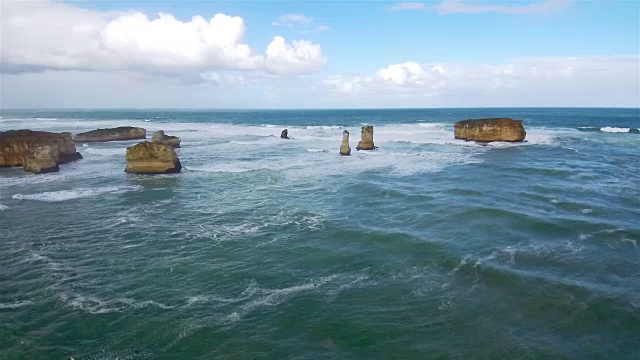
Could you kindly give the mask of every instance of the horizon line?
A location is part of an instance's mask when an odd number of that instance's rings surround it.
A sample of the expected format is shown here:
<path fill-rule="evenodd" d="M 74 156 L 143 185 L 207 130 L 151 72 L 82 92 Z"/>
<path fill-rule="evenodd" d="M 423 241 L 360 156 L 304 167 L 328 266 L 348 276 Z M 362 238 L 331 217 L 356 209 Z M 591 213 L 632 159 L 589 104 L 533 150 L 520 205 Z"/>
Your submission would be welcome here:
<path fill-rule="evenodd" d="M 319 111 L 342 110 L 432 110 L 455 109 L 636 109 L 640 110 L 640 105 L 638 106 L 489 106 L 467 107 L 378 107 L 330 108 L 217 108 L 195 107 L 141 107 L 137 108 L 133 107 L 108 107 L 104 108 L 82 107 L 60 108 L 0 108 L 0 112 L 5 111 L 41 111 L 45 110 L 54 111 L 73 110 L 77 111 L 86 110 L 98 110 L 102 111 L 125 110 L 175 110 L 182 111 L 187 110 L 210 111 Z"/>

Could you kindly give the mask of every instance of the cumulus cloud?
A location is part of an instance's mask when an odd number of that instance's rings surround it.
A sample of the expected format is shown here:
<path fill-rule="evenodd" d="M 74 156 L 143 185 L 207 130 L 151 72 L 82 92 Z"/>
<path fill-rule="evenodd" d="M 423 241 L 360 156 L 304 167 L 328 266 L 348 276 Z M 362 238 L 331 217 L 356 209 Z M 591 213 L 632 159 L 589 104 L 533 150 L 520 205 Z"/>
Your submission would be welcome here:
<path fill-rule="evenodd" d="M 105 12 L 93 11 L 57 2 L 7 1 L 2 4 L 2 38 L 0 58 L 3 72 L 16 73 L 43 70 L 131 70 L 166 73 L 203 72 L 216 70 L 263 71 L 267 70 L 280 74 L 298 74 L 319 69 L 314 56 L 303 56 L 308 53 L 325 60 L 320 46 L 307 41 L 294 41 L 293 46 L 286 43 L 282 37 L 275 37 L 268 48 L 295 49 L 296 56 L 292 56 L 286 51 L 272 52 L 266 57 L 253 49 L 244 41 L 246 30 L 244 21 L 241 17 L 217 14 L 208 20 L 201 16 L 193 16 L 190 21 L 182 21 L 169 14 L 160 13 L 153 19 L 140 12 Z M 272 71 L 266 60 L 283 68 L 290 65 L 295 71 Z M 308 59 L 311 64 L 303 64 Z"/>
<path fill-rule="evenodd" d="M 432 10 L 444 15 L 447 14 L 475 14 L 491 12 L 509 14 L 523 15 L 524 14 L 547 14 L 559 12 L 571 6 L 574 0 L 548 0 L 533 2 L 527 4 L 513 5 L 492 4 L 487 2 L 479 3 L 466 0 L 446 0 L 434 5 L 427 5 L 421 2 L 402 2 L 390 6 L 389 9 L 393 11 L 410 10 Z"/>
<path fill-rule="evenodd" d="M 348 77 L 337 75 L 323 80 L 323 86 L 331 92 L 356 96 L 363 95 L 372 97 L 381 96 L 396 96 L 420 98 L 430 97 L 441 99 L 471 96 L 470 94 L 500 102 L 500 96 L 507 95 L 511 97 L 521 94 L 537 99 L 567 99 L 576 94 L 587 93 L 594 100 L 599 96 L 608 97 L 612 94 L 619 94 L 627 101 L 639 98 L 640 56 L 634 55 L 620 55 L 597 57 L 546 57 L 517 59 L 506 64 L 494 65 L 487 65 L 456 63 L 422 64 L 411 62 L 391 65 L 370 75 L 360 75 Z"/>
<path fill-rule="evenodd" d="M 282 75 L 301 74 L 315 72 L 326 67 L 327 63 L 327 59 L 323 56 L 321 46 L 305 40 L 294 40 L 292 45 L 287 44 L 284 37 L 276 36 L 267 48 L 266 69 L 273 73 Z"/>

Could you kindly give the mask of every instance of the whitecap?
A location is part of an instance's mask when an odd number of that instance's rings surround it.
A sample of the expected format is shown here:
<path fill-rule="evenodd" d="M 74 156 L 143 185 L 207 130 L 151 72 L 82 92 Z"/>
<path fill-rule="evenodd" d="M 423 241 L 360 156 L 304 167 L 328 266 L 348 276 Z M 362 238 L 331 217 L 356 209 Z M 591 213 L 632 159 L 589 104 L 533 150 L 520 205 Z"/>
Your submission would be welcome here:
<path fill-rule="evenodd" d="M 623 128 L 606 126 L 601 128 L 600 131 L 604 132 L 613 133 L 627 133 L 632 129 L 628 128 Z"/>
<path fill-rule="evenodd" d="M 11 303 L 0 303 L 0 310 L 9 309 L 14 309 L 19 308 L 33 304 L 32 303 L 32 301 L 28 300 L 24 301 L 20 301 Z"/>
<path fill-rule="evenodd" d="M 106 156 L 124 156 L 126 152 L 126 148 L 97 148 L 89 147 L 84 150 L 84 151 L 88 153 L 93 155 Z"/>
<path fill-rule="evenodd" d="M 70 190 L 64 190 L 30 194 L 23 194 L 19 193 L 12 196 L 13 199 L 20 200 L 31 200 L 49 202 L 54 202 L 65 201 L 79 198 L 92 197 L 104 194 L 119 194 L 131 191 L 137 191 L 143 188 L 137 184 L 136 186 L 108 187 L 86 188 L 77 188 Z"/>
<path fill-rule="evenodd" d="M 584 214 L 588 214 L 593 212 L 595 210 L 588 208 L 583 209 L 579 210 Z"/>
<path fill-rule="evenodd" d="M 0 205 L 0 212 L 8 210 L 9 208 L 8 206 L 1 204 Z"/>

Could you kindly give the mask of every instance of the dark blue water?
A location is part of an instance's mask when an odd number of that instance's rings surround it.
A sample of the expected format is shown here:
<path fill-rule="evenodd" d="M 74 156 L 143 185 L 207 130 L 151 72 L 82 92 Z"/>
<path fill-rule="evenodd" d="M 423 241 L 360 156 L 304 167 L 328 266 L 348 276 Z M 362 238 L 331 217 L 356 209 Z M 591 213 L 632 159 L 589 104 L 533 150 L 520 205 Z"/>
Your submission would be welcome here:
<path fill-rule="evenodd" d="M 59 174 L 31 175 L 19 169 L 0 169 L 0 358 L 153 359 L 208 358 L 640 358 L 640 198 L 638 160 L 640 154 L 639 109 L 409 109 L 403 110 L 228 111 L 137 110 L 2 110 L 0 131 L 22 128 L 74 132 L 129 124 L 180 136 L 183 146 L 178 152 L 185 171 L 177 175 L 140 176 L 123 173 L 125 148 L 136 142 L 114 142 L 77 147 L 85 159 L 61 166 Z M 485 117 L 511 117 L 525 121 L 527 143 L 483 145 L 453 140 L 453 121 Z M 362 124 L 374 124 L 377 152 L 355 152 L 355 146 Z M 344 128 L 351 132 L 352 157 L 337 155 Z M 285 126 L 294 139 L 287 141 L 277 138 Z"/>

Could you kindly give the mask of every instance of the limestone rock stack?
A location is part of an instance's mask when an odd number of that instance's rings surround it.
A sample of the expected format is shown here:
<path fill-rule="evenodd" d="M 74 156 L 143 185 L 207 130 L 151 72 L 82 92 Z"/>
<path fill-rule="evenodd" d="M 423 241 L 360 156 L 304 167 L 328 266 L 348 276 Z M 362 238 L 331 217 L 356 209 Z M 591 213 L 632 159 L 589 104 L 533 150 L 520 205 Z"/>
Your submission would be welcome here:
<path fill-rule="evenodd" d="M 70 133 L 56 133 L 26 130 L 11 130 L 13 131 L 0 132 L 0 167 L 8 167 L 21 166 L 27 171 L 38 173 L 54 172 L 59 170 L 58 165 L 81 159 L 83 157 L 77 152 Z"/>
<path fill-rule="evenodd" d="M 509 118 L 489 118 L 485 119 L 466 120 L 454 123 L 455 138 L 469 141 L 488 142 L 500 141 L 503 142 L 520 142 L 524 140 L 526 136 L 526 132 L 522 121 Z"/>
<path fill-rule="evenodd" d="M 182 167 L 178 157 L 173 147 L 169 145 L 158 143 L 145 141 L 134 146 L 127 148 L 126 155 L 127 165 L 125 171 L 129 173 L 148 174 L 176 173 L 181 171 Z"/>
<path fill-rule="evenodd" d="M 357 146 L 356 150 L 374 150 L 375 146 L 373 140 L 373 126 L 363 126 L 361 130 L 361 139 Z"/>
<path fill-rule="evenodd" d="M 59 171 L 59 167 L 55 158 L 57 154 L 59 156 L 57 149 L 50 145 L 38 145 L 32 149 L 22 165 L 24 170 L 38 174 L 43 173 L 55 172 Z"/>
<path fill-rule="evenodd" d="M 160 131 L 155 132 L 152 136 L 151 142 L 164 144 L 167 145 L 171 146 L 175 148 L 179 148 L 180 146 L 181 141 L 178 137 L 174 136 L 169 136 L 165 134 L 163 130 L 158 130 Z"/>
<path fill-rule="evenodd" d="M 289 139 L 288 134 L 288 129 L 283 129 L 285 130 L 282 130 L 280 137 L 283 139 Z"/>
<path fill-rule="evenodd" d="M 340 147 L 340 155 L 346 156 L 350 155 L 351 151 L 351 149 L 349 145 L 349 132 L 346 130 L 344 130 L 343 135 L 342 143 Z"/>
<path fill-rule="evenodd" d="M 128 140 L 145 139 L 146 137 L 146 130 L 142 128 L 136 127 L 125 126 L 123 127 L 111 128 L 92 130 L 92 131 L 76 134 L 73 140 L 76 142 L 95 142 L 118 141 Z"/>

